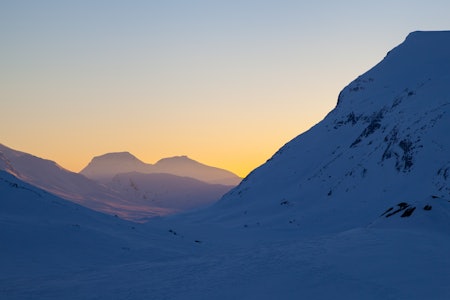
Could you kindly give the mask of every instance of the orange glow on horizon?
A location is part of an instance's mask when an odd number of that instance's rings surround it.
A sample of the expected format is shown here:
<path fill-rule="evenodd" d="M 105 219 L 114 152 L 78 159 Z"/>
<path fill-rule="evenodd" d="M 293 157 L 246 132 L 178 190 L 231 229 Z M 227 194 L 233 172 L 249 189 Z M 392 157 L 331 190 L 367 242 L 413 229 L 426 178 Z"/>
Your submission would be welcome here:
<path fill-rule="evenodd" d="M 229 130 L 227 136 L 214 134 L 208 139 L 210 143 L 206 143 L 204 138 L 199 135 L 186 136 L 182 139 L 169 138 L 165 136 L 156 136 L 143 142 L 139 134 L 128 135 L 124 132 L 118 132 L 114 139 L 114 134 L 102 134 L 98 137 L 94 134 L 87 134 L 80 137 L 78 131 L 61 133 L 56 129 L 47 133 L 52 138 L 46 138 L 45 143 L 41 142 L 42 136 L 34 135 L 25 140 L 20 135 L 1 141 L 5 146 L 43 158 L 54 161 L 64 168 L 74 172 L 79 172 L 88 164 L 93 157 L 112 152 L 128 151 L 143 162 L 153 164 L 163 158 L 184 155 L 203 164 L 228 170 L 243 178 L 249 174 L 252 170 L 264 163 L 281 147 L 287 142 L 311 126 L 309 124 L 303 129 L 287 128 L 283 134 L 273 135 L 266 134 L 267 130 L 255 131 L 241 132 L 241 136 Z M 86 128 L 84 132 L 90 131 Z M 84 142 L 80 143 L 82 137 Z"/>
<path fill-rule="evenodd" d="M 129 5 L 123 2 L 108 6 L 107 11 L 99 4 L 87 10 L 84 1 L 58 5 L 51 4 L 20 5 L 13 1 L 4 7 L 2 21 L 7 29 L 0 33 L 5 47 L 1 47 L 0 94 L 3 115 L 0 119 L 0 143 L 12 148 L 55 161 L 63 167 L 76 172 L 85 167 L 93 157 L 111 152 L 127 151 L 147 163 L 154 163 L 161 158 L 185 155 L 204 164 L 225 169 L 243 177 L 270 158 L 280 147 L 321 120 L 335 105 L 341 89 L 381 59 L 387 51 L 404 39 L 406 26 L 414 27 L 417 19 L 409 16 L 401 21 L 402 29 L 387 22 L 379 23 L 380 18 L 373 19 L 377 32 L 369 32 L 353 24 L 355 6 L 334 5 L 342 14 L 327 14 L 319 3 L 304 4 L 300 1 L 282 5 L 277 2 L 236 10 L 236 5 L 228 1 L 219 1 L 206 5 L 145 1 L 138 5 Z M 366 14 L 365 22 L 375 15 L 364 10 L 359 15 Z M 379 16 L 387 11 L 380 5 Z M 363 43 L 354 36 L 366 37 Z M 338 16 L 339 23 L 329 19 Z M 180 5 L 187 11 L 181 14 Z M 449 22 L 446 14 L 442 21 Z"/>

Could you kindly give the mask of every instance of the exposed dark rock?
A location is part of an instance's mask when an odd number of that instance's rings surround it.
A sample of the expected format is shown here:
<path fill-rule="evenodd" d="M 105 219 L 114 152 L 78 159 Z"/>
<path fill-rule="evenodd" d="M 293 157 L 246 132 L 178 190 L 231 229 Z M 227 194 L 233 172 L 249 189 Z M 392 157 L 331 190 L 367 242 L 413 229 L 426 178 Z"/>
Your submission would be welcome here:
<path fill-rule="evenodd" d="M 397 204 L 398 208 L 396 210 L 392 211 L 393 209 L 392 207 L 389 209 L 384 213 L 383 212 L 382 217 L 385 213 L 386 214 L 385 217 L 387 218 L 400 212 L 403 211 L 409 207 L 411 206 L 409 204 L 405 202 L 402 202 Z M 391 211 L 393 212 L 390 212 Z M 388 213 L 389 212 L 391 213 Z"/>
<path fill-rule="evenodd" d="M 415 207 L 411 207 L 407 208 L 401 216 L 403 219 L 403 217 L 407 217 L 411 216 L 414 211 L 417 208 Z"/>
<path fill-rule="evenodd" d="M 282 200 L 280 203 L 280 205 L 285 206 L 290 206 L 291 203 L 287 200 Z"/>
<path fill-rule="evenodd" d="M 350 124 L 354 125 L 358 122 L 359 118 L 359 116 L 357 116 L 353 113 L 355 112 L 351 112 L 347 117 L 347 123 L 352 123 Z"/>
<path fill-rule="evenodd" d="M 409 204 L 405 202 L 400 202 L 402 203 L 399 203 L 396 205 L 403 209 L 409 206 Z"/>
<path fill-rule="evenodd" d="M 399 146 L 403 151 L 402 161 L 404 170 L 408 170 L 412 167 L 413 163 L 413 158 L 412 151 L 414 147 L 412 142 L 410 140 L 406 139 L 405 139 L 401 141 L 400 140 Z"/>
<path fill-rule="evenodd" d="M 382 216 L 386 215 L 388 213 L 394 209 L 395 208 L 391 207 L 389 208 L 382 214 L 380 215 Z"/>
<path fill-rule="evenodd" d="M 442 176 L 445 180 L 447 180 L 450 174 L 449 173 L 449 167 L 444 167 L 440 169 L 439 169 L 437 174 Z"/>
<path fill-rule="evenodd" d="M 383 161 L 394 157 L 396 161 L 395 166 L 397 171 L 401 171 L 406 172 L 410 170 L 414 163 L 413 151 L 416 147 L 414 143 L 408 138 L 404 138 L 398 142 L 399 139 L 398 134 L 399 130 L 395 127 L 383 140 L 388 144 L 382 156 L 381 161 Z"/>
<path fill-rule="evenodd" d="M 353 147 L 360 143 L 362 140 L 372 134 L 381 127 L 381 121 L 383 118 L 383 110 L 380 110 L 380 111 L 376 113 L 370 118 L 370 122 L 369 124 L 358 137 L 349 147 Z"/>

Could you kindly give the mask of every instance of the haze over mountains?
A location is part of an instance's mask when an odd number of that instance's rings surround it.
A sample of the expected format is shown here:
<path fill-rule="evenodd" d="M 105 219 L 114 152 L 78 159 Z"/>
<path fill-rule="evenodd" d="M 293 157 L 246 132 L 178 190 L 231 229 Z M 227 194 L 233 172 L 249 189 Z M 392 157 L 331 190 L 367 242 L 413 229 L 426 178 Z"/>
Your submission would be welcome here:
<path fill-rule="evenodd" d="M 233 186 L 239 184 L 241 178 L 231 172 L 221 169 L 205 165 L 191 159 L 186 156 L 180 156 L 161 159 L 155 165 L 144 163 L 128 152 L 119 152 L 117 153 L 110 153 L 95 157 L 92 160 L 80 173 L 92 179 L 104 182 L 110 181 L 114 176 L 120 173 L 124 173 L 135 172 L 148 174 L 153 173 L 163 173 L 192 178 L 209 183 Z"/>
<path fill-rule="evenodd" d="M 140 174 L 135 172 L 153 166 L 142 163 L 130 154 L 111 154 L 105 155 L 107 161 L 100 159 L 100 167 L 95 163 L 91 163 L 89 168 L 90 172 L 95 174 L 99 173 L 103 174 L 98 182 L 96 176 L 93 181 L 83 175 L 71 172 L 63 168 L 52 161 L 42 159 L 26 153 L 14 150 L 0 144 L 0 169 L 10 173 L 28 183 L 61 197 L 98 211 L 122 217 L 129 220 L 142 221 L 152 217 L 182 212 L 191 209 L 199 208 L 210 204 L 216 201 L 233 186 L 227 185 L 213 184 L 188 177 L 183 177 L 165 173 L 151 174 Z M 187 158 L 182 158 L 182 162 L 177 158 L 165 160 L 174 171 L 179 161 L 181 173 L 188 175 L 191 169 L 194 175 L 206 176 L 211 173 L 212 181 L 223 179 L 226 183 L 240 178 L 230 172 L 201 164 Z M 164 169 L 170 172 L 170 167 Z M 94 162 L 99 160 L 94 158 Z"/>
<path fill-rule="evenodd" d="M 54 179 L 58 166 L 53 163 L 39 161 L 40 174 L 36 169 L 36 159 L 2 147 L 0 181 L 1 216 L 0 238 L 9 244 L 0 249 L 0 283 L 0 297 L 8 299 L 24 299 L 38 296 L 47 299 L 234 299 L 450 299 L 450 293 L 450 142 L 450 32 L 412 32 L 403 43 L 389 52 L 383 61 L 348 85 L 340 94 L 336 107 L 322 121 L 281 148 L 267 163 L 256 169 L 217 203 L 204 209 L 167 218 L 155 218 L 144 224 L 136 224 L 87 210 L 30 186 L 25 180 L 44 185 L 48 175 L 56 190 L 68 182 Z M 144 165 L 127 153 L 111 156 L 123 163 L 127 172 L 116 174 L 116 169 L 100 166 L 99 170 L 110 176 L 101 186 L 108 191 L 114 191 L 111 184 L 137 202 L 152 196 L 153 186 L 141 187 L 141 180 L 162 174 L 145 174 L 131 168 Z M 32 235 L 36 223 L 38 235 Z M 100 184 L 83 177 L 90 184 Z"/>

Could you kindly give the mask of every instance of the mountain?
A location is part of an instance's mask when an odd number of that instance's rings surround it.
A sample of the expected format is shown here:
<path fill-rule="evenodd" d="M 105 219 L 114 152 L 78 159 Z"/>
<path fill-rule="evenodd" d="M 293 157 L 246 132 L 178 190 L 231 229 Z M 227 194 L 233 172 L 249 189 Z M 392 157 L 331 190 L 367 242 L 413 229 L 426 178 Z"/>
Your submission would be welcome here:
<path fill-rule="evenodd" d="M 115 175 L 112 179 L 98 182 L 90 179 L 80 174 L 68 171 L 52 161 L 39 158 L 23 152 L 17 151 L 0 144 L 0 169 L 5 171 L 28 183 L 60 197 L 74 202 L 89 208 L 126 219 L 141 222 L 153 217 L 173 214 L 199 208 L 213 203 L 230 190 L 231 186 L 208 183 L 191 178 L 159 173 L 146 174 L 134 172 Z M 125 152 L 106 155 L 96 160 L 105 172 L 119 166 L 123 170 L 137 169 L 143 171 L 147 166 L 130 154 Z M 206 170 L 213 169 L 207 166 Z"/>
<path fill-rule="evenodd" d="M 110 189 L 120 195 L 120 197 L 140 206 L 149 206 L 160 209 L 160 215 L 172 214 L 202 207 L 212 204 L 239 182 L 240 178 L 228 171 L 202 164 L 183 156 L 162 159 L 153 165 L 144 163 L 128 152 L 118 152 L 105 154 L 94 158 L 80 173 L 89 178 L 105 185 Z"/>
<path fill-rule="evenodd" d="M 150 217 L 164 215 L 172 212 L 164 209 L 147 205 L 140 205 L 123 198 L 120 194 L 103 185 L 91 180 L 80 174 L 68 171 L 52 161 L 39 158 L 35 156 L 19 151 L 17 151 L 0 144 L 0 170 L 3 170 L 30 184 L 53 194 L 97 211 L 119 216 L 126 219 L 139 221 L 147 219 Z"/>
<path fill-rule="evenodd" d="M 241 180 L 241 178 L 229 171 L 218 168 L 205 165 L 200 163 L 185 156 L 180 156 L 162 159 L 153 165 L 145 163 L 138 159 L 128 152 L 119 152 L 117 153 L 110 153 L 95 157 L 91 161 L 80 173 L 89 178 L 102 182 L 109 182 L 116 174 L 125 173 L 136 172 L 149 174 L 154 173 L 166 173 L 184 177 L 189 177 L 209 183 L 226 185 L 231 186 L 236 186 Z"/>
<path fill-rule="evenodd" d="M 201 216 L 209 215 L 210 219 L 238 227 L 273 226 L 300 228 L 309 232 L 336 232 L 369 225 L 382 226 L 394 219 L 399 220 L 399 224 L 421 223 L 422 227 L 432 226 L 436 230 L 448 231 L 450 227 L 450 136 L 447 131 L 450 121 L 450 32 L 414 32 L 400 45 L 394 49 L 377 65 L 351 83 L 340 93 L 336 107 L 322 121 L 281 148 L 271 159 L 254 171 L 236 188 L 226 195 L 211 209 Z"/>
<path fill-rule="evenodd" d="M 66 170 L 54 162 L 49 160 L 42 159 L 26 153 L 12 149 L 0 144 L 0 168 L 12 174 L 22 180 L 28 183 L 61 197 L 98 210 L 103 209 L 107 209 L 103 200 L 108 200 L 111 204 L 120 200 L 117 196 L 106 188 L 87 178 L 78 174 Z"/>
<path fill-rule="evenodd" d="M 233 173 L 229 171 L 214 167 L 208 166 L 191 159 L 186 156 L 177 156 L 175 157 L 165 158 L 158 161 L 154 166 L 154 172 L 161 173 L 167 173 L 187 177 L 191 177 L 208 183 L 232 186 L 239 184 L 242 179 Z"/>
<path fill-rule="evenodd" d="M 147 173 L 151 173 L 152 166 L 143 162 L 128 152 L 117 152 L 115 153 L 110 153 L 95 157 L 91 161 L 80 173 L 88 178 L 99 181 L 103 182 L 107 182 L 111 180 L 116 174 L 134 172 Z"/>

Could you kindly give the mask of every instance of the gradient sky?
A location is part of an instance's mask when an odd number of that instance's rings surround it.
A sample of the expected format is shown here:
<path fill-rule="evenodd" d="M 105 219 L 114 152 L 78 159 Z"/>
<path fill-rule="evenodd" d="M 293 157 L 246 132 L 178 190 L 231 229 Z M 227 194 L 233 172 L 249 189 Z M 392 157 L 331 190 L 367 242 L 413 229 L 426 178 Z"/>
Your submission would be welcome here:
<path fill-rule="evenodd" d="M 417 30 L 450 30 L 450 1 L 328 1 L 238 0 L 216 1 L 212 0 L 196 1 L 172 0 L 150 1 L 63 1 L 12 1 L 0 0 L 0 144 L 56 161 L 65 168 L 78 172 L 95 156 L 109 152 L 128 151 L 148 163 L 173 155 L 185 155 L 204 163 L 228 169 L 242 176 L 264 162 L 281 146 L 319 121 L 335 106 L 339 91 L 351 81 L 380 61 L 390 49 L 402 42 L 409 32 Z"/>

